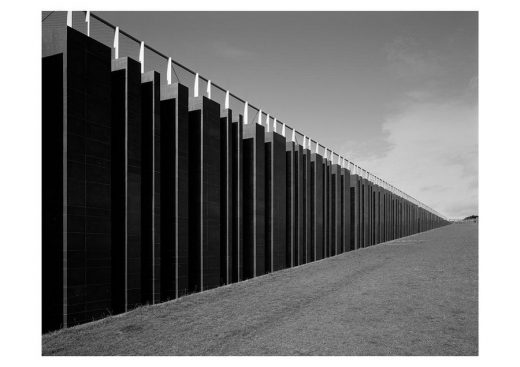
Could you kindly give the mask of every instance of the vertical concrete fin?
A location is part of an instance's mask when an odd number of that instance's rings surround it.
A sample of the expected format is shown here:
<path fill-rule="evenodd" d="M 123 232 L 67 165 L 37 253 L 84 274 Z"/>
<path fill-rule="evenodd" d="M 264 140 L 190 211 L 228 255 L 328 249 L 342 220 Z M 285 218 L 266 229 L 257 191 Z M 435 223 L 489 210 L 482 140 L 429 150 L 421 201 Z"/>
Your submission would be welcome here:
<path fill-rule="evenodd" d="M 67 11 L 67 26 L 72 28 L 72 11 Z"/>
<path fill-rule="evenodd" d="M 262 125 L 262 110 L 260 109 L 258 113 L 258 117 L 257 122 L 259 125 Z"/>
<path fill-rule="evenodd" d="M 269 122 L 270 116 L 271 115 L 267 114 L 265 122 L 266 126 L 266 132 L 269 132 Z"/>
<path fill-rule="evenodd" d="M 198 97 L 199 95 L 199 75 L 200 74 L 196 73 L 194 81 L 194 97 Z"/>
<path fill-rule="evenodd" d="M 170 85 L 171 85 L 172 71 L 172 62 L 171 58 L 168 58 L 167 71 L 166 75 L 167 80 L 167 84 Z"/>
<path fill-rule="evenodd" d="M 274 118 L 273 123 L 273 132 L 277 132 L 277 120 L 278 119 Z"/>
<path fill-rule="evenodd" d="M 292 132 L 292 142 L 296 142 L 296 131 L 293 127 Z"/>
<path fill-rule="evenodd" d="M 286 137 L 286 127 L 285 123 L 283 124 L 282 125 L 282 136 Z"/>
<path fill-rule="evenodd" d="M 230 95 L 229 91 L 226 91 L 225 100 L 225 109 L 229 109 L 229 99 Z"/>
<path fill-rule="evenodd" d="M 211 80 L 208 80 L 207 87 L 207 95 L 210 100 L 211 98 Z"/>
<path fill-rule="evenodd" d="M 91 37 L 90 36 L 90 11 L 86 11 L 86 14 L 85 21 L 87 24 L 87 36 Z"/>
<path fill-rule="evenodd" d="M 118 59 L 119 57 L 119 27 L 116 27 L 114 35 L 114 43 L 113 41 L 114 55 L 115 59 Z"/>
<path fill-rule="evenodd" d="M 248 111 L 249 105 L 248 107 L 248 102 L 246 101 L 244 105 L 244 114 L 243 112 L 244 118 L 244 124 L 248 124 Z"/>
<path fill-rule="evenodd" d="M 141 72 L 143 75 L 144 71 L 144 42 L 141 42 L 140 46 L 139 57 L 139 61 L 141 65 Z"/>
<path fill-rule="evenodd" d="M 316 146 L 315 153 L 318 154 L 319 154 L 319 144 L 320 143 L 316 142 Z"/>

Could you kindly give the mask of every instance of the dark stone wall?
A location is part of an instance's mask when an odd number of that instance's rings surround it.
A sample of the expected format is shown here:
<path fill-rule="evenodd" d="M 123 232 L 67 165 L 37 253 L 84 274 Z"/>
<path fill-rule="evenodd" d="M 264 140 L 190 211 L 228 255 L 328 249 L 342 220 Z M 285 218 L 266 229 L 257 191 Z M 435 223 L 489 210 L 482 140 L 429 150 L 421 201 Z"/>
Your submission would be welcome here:
<path fill-rule="evenodd" d="M 297 229 L 298 225 L 297 218 L 297 207 L 296 203 L 297 199 L 297 161 L 295 147 L 295 142 L 287 142 L 286 145 L 286 226 L 286 267 L 292 267 L 297 265 L 296 259 L 297 235 Z"/>
<path fill-rule="evenodd" d="M 324 191 L 324 239 L 324 257 L 330 257 L 330 239 L 331 235 L 330 204 L 330 193 L 331 195 L 330 184 L 331 179 L 330 170 L 330 162 L 326 157 L 323 162 L 324 180 L 324 185 L 323 183 Z"/>
<path fill-rule="evenodd" d="M 220 166 L 220 106 L 215 102 L 205 97 L 196 97 L 189 101 L 189 205 L 189 224 L 190 230 L 189 253 L 189 283 L 192 291 L 200 291 L 213 288 L 220 285 Z"/>
<path fill-rule="evenodd" d="M 110 200 L 111 186 L 110 168 L 112 160 L 111 153 L 111 120 L 110 49 L 72 29 L 67 29 L 67 43 L 66 88 L 67 92 L 66 161 L 66 251 L 66 295 L 64 315 L 67 327 L 104 316 L 110 310 L 111 288 L 110 260 L 111 256 L 111 229 L 110 220 L 111 204 Z"/>
<path fill-rule="evenodd" d="M 244 170 L 244 186 L 243 190 L 244 208 L 244 278 L 250 278 L 265 274 L 265 128 L 257 123 L 244 124 L 243 132 Z"/>
<path fill-rule="evenodd" d="M 287 174 L 286 178 L 287 184 L 287 250 L 287 267 L 297 266 L 303 264 L 304 254 L 305 228 L 304 230 L 305 221 L 303 213 L 304 209 L 304 188 L 303 181 L 304 173 L 303 150 L 302 146 L 294 142 L 286 142 L 286 160 Z"/>
<path fill-rule="evenodd" d="M 342 252 L 350 251 L 350 228 L 351 224 L 350 219 L 351 208 L 350 201 L 350 171 L 342 167 L 341 172 L 341 236 L 342 240 L 341 242 Z"/>
<path fill-rule="evenodd" d="M 355 250 L 359 248 L 359 185 L 358 181 L 359 176 L 355 174 L 350 177 L 350 234 L 350 249 Z"/>
<path fill-rule="evenodd" d="M 341 167 L 337 164 L 332 164 L 331 167 L 331 222 L 332 226 L 331 239 L 331 248 L 330 255 L 333 256 L 340 254 L 342 252 L 341 243 L 342 240 L 341 235 Z"/>
<path fill-rule="evenodd" d="M 244 181 L 243 152 L 243 118 L 239 114 L 239 120 L 232 123 L 232 173 L 235 189 L 232 193 L 233 216 L 233 224 L 232 228 L 233 232 L 232 241 L 232 281 L 235 282 L 243 280 L 243 245 L 244 233 L 243 229 L 244 217 L 243 212 L 244 208 L 243 201 L 243 185 Z"/>
<path fill-rule="evenodd" d="M 286 192 L 285 188 L 286 182 L 286 142 L 284 137 L 277 133 L 273 132 L 267 132 L 265 136 L 266 178 L 266 214 L 265 223 L 266 227 L 265 231 L 266 241 L 265 253 L 266 265 L 266 272 L 272 272 L 286 268 Z"/>
<path fill-rule="evenodd" d="M 160 152 L 161 170 L 160 183 L 161 187 L 160 208 L 162 225 L 160 231 L 161 245 L 161 300 L 163 301 L 175 298 L 188 293 L 189 289 L 189 246 L 190 240 L 188 219 L 189 213 L 189 137 L 188 88 L 179 83 L 169 85 L 164 85 L 161 89 L 161 137 Z"/>
<path fill-rule="evenodd" d="M 311 224 L 311 203 L 312 199 L 311 194 L 311 153 L 309 149 L 303 149 L 302 170 L 302 184 L 303 188 L 302 192 L 303 206 L 302 210 L 303 224 L 303 264 L 312 261 L 312 247 Z"/>
<path fill-rule="evenodd" d="M 160 74 L 154 71 L 150 71 L 141 76 L 141 102 L 142 124 L 141 129 L 142 145 L 141 208 L 141 231 L 142 235 L 141 248 L 141 304 L 154 304 L 160 301 L 160 254 L 161 250 L 160 243 L 160 134 Z"/>
<path fill-rule="evenodd" d="M 111 49 L 71 28 L 64 27 L 42 34 L 42 191 L 42 328 L 44 332 L 85 322 L 112 313 L 123 312 L 143 303 L 154 303 L 256 276 L 437 227 L 446 223 L 425 210 L 311 152 L 275 133 L 265 134 L 264 127 L 257 124 L 244 125 L 241 116 L 233 123 L 231 110 L 222 111 L 217 103 L 205 97 L 189 100 L 188 88 L 179 84 L 160 86 L 160 76 L 155 70 L 141 75 L 139 63 L 129 57 L 111 61 Z"/>
<path fill-rule="evenodd" d="M 232 138 L 232 112 L 229 108 L 221 111 L 220 118 L 220 138 L 221 142 L 220 157 L 220 196 L 221 203 L 220 206 L 220 232 L 221 236 L 220 261 L 220 284 L 228 284 L 232 282 L 232 266 L 233 260 L 232 256 L 233 232 L 233 191 L 236 190 L 233 179 L 232 158 Z"/>
<path fill-rule="evenodd" d="M 43 58 L 42 64 L 42 234 L 42 330 L 47 331 L 82 323 L 111 313 L 111 266 L 110 186 L 111 146 L 110 49 L 70 28 L 61 30 L 58 46 L 45 49 L 59 53 Z"/>
<path fill-rule="evenodd" d="M 363 216 L 362 214 L 363 222 L 363 242 L 362 247 L 368 247 L 370 243 L 370 235 L 369 231 L 370 225 L 370 199 L 371 195 L 369 185 L 367 179 L 362 179 L 363 191 L 363 197 L 362 206 Z"/>
<path fill-rule="evenodd" d="M 295 199 L 296 209 L 297 227 L 295 253 L 295 265 L 302 265 L 304 258 L 305 232 L 304 203 L 304 184 L 303 180 L 304 176 L 303 151 L 303 147 L 299 144 L 295 144 L 295 157 L 296 161 L 295 165 L 296 171 L 295 170 L 296 178 L 296 201 Z"/>
<path fill-rule="evenodd" d="M 64 229 L 63 212 L 64 162 L 63 146 L 65 134 L 63 112 L 64 88 L 63 80 L 64 66 L 64 53 L 42 58 L 42 193 L 42 252 L 42 309 L 42 331 L 45 332 L 57 329 L 63 326 L 63 259 L 65 254 L 63 245 Z"/>
<path fill-rule="evenodd" d="M 312 237 L 311 250 L 313 251 L 312 260 L 319 260 L 323 259 L 324 253 L 324 233 L 324 185 L 323 157 L 319 154 L 313 153 L 311 156 L 311 239 Z"/>
<path fill-rule="evenodd" d="M 115 313 L 124 312 L 141 304 L 141 138 L 141 82 L 140 63 L 130 58 L 121 58 L 112 61 L 112 200 L 112 242 L 112 275 L 113 309 Z"/>

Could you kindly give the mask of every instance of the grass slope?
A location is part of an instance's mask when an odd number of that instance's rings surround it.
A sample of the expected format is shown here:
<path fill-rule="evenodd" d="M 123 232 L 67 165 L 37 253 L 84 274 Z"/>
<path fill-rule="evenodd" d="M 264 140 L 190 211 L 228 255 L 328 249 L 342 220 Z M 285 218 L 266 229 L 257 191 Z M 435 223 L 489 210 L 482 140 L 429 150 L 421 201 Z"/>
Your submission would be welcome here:
<path fill-rule="evenodd" d="M 161 304 L 142 307 L 128 313 L 42 336 L 42 355 L 478 355 L 478 224 L 469 223 L 453 225 L 279 272 Z"/>

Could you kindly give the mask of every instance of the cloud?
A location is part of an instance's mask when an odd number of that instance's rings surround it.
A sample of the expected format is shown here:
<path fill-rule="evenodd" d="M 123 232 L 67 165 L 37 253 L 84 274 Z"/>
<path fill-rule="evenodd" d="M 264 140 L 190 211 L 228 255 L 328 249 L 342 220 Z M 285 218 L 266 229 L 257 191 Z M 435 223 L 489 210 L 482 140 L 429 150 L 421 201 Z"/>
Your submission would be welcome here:
<path fill-rule="evenodd" d="M 357 164 L 445 215 L 456 218 L 478 213 L 478 81 L 476 66 L 476 53 L 461 58 L 454 47 L 447 47 L 444 41 L 429 50 L 427 41 L 419 42 L 412 37 L 400 37 L 385 45 L 388 72 L 395 78 L 394 82 L 402 87 L 398 96 L 392 102 L 391 109 L 381 121 L 381 136 L 362 142 L 346 141 L 343 152 Z"/>
<path fill-rule="evenodd" d="M 411 103 L 399 113 L 390 116 L 383 122 L 382 129 L 386 136 L 386 141 L 390 148 L 383 155 L 359 157 L 357 163 L 421 201 L 449 217 L 460 217 L 478 213 L 478 114 L 476 106 L 456 102 L 434 103 Z"/>

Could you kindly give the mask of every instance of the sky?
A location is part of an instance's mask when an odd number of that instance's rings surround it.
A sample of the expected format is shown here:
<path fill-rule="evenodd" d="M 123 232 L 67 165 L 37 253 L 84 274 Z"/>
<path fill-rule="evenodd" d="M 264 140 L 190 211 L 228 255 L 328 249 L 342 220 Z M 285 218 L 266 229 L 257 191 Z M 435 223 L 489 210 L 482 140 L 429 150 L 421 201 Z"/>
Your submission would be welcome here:
<path fill-rule="evenodd" d="M 478 13 L 474 12 L 94 12 L 100 16 L 156 49 L 194 70 L 317 141 L 450 218 L 459 218 L 478 213 Z"/>

